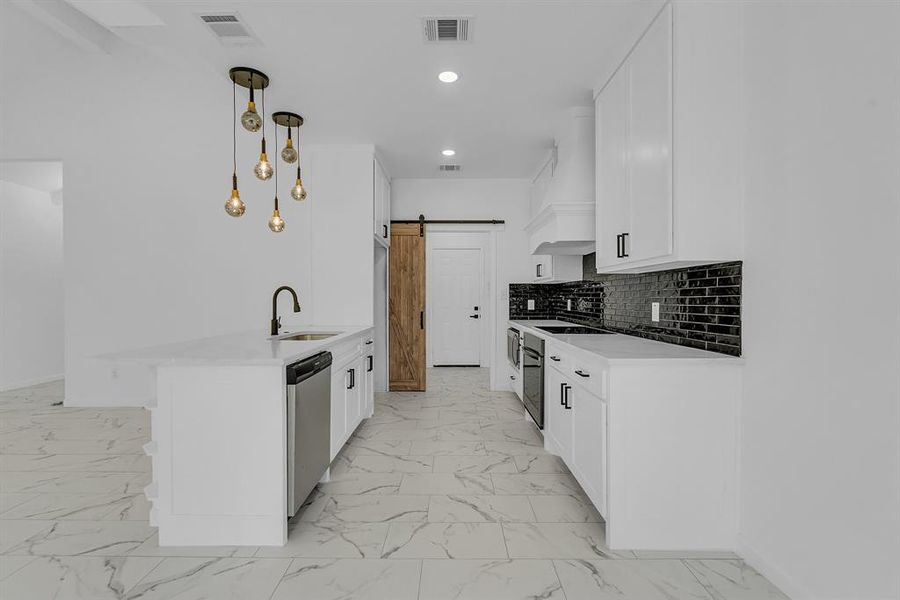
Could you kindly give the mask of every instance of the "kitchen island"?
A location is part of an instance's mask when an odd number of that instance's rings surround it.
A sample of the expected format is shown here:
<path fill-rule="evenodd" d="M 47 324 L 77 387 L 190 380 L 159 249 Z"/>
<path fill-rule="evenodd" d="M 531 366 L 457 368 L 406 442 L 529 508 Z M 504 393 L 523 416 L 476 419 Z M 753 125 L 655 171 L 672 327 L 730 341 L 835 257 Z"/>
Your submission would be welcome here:
<path fill-rule="evenodd" d="M 237 333 L 119 353 L 103 357 L 118 363 L 142 364 L 156 369 L 156 399 L 150 404 L 152 441 L 145 446 L 145 452 L 152 457 L 153 481 L 144 491 L 151 503 L 150 524 L 159 528 L 160 546 L 280 546 L 287 542 L 287 419 L 285 366 L 327 350 L 333 354 L 331 396 L 330 457 L 334 457 L 361 421 L 373 412 L 372 327 L 304 328 L 303 332 L 335 334 L 323 339 L 296 341 L 289 332 L 271 337 L 260 331 Z"/>

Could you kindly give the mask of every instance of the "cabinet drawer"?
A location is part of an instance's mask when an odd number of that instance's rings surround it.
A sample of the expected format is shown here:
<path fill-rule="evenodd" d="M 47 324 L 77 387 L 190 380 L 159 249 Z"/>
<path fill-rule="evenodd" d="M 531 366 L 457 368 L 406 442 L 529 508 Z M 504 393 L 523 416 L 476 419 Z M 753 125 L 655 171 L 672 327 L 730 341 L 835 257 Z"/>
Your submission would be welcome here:
<path fill-rule="evenodd" d="M 545 348 L 545 364 L 560 371 L 568 385 L 578 385 L 593 394 L 605 399 L 607 398 L 608 382 L 608 371 L 602 359 L 588 355 L 566 344 L 548 342 Z"/>

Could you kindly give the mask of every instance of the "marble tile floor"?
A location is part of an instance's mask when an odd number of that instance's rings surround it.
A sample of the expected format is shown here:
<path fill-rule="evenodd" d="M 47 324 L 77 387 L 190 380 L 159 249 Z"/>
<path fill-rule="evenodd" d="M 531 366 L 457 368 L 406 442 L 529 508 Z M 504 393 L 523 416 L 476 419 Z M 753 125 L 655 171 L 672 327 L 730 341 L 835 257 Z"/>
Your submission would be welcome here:
<path fill-rule="evenodd" d="M 62 381 L 0 393 L 0 600 L 203 599 L 228 600 L 510 600 L 519 599 L 754 600 L 786 598 L 771 584 L 731 553 L 612 551 L 605 547 L 603 522 L 563 463 L 543 450 L 540 433 L 527 421 L 521 404 L 511 393 L 489 391 L 486 369 L 430 369 L 427 392 L 379 394 L 374 416 L 363 423 L 333 464 L 331 481 L 320 485 L 290 524 L 286 547 L 161 548 L 147 521 L 149 506 L 141 490 L 150 480 L 150 464 L 140 448 L 149 438 L 149 414 L 141 409 L 83 409 L 52 406 L 63 398 Z"/>

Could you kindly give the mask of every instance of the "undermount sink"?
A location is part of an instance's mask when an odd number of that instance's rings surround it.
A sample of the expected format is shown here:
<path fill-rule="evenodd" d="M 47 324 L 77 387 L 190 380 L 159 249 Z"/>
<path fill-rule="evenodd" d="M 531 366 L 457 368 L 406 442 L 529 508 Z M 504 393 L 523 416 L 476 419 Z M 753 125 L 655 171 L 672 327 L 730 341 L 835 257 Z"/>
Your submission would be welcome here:
<path fill-rule="evenodd" d="M 306 333 L 298 333 L 284 337 L 278 338 L 278 341 L 313 341 L 326 339 L 338 335 L 338 333 L 308 332 Z"/>

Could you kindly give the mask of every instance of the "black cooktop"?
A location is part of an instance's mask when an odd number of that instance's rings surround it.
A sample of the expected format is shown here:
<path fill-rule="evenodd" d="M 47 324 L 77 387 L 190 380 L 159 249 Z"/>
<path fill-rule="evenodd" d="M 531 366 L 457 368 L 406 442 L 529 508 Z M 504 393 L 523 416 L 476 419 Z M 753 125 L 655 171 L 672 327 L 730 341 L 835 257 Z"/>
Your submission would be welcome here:
<path fill-rule="evenodd" d="M 612 334 L 614 332 L 582 326 L 536 326 L 536 328 L 554 334 Z"/>

